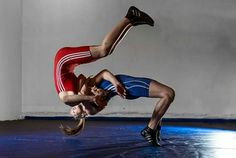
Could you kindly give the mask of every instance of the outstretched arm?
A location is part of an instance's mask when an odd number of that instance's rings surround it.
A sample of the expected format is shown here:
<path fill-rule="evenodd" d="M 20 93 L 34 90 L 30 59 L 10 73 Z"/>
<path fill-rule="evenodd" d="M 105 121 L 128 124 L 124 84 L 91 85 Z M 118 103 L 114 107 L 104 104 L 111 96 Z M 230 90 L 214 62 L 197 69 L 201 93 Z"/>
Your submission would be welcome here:
<path fill-rule="evenodd" d="M 103 79 L 111 82 L 115 87 L 118 94 L 123 98 L 125 98 L 126 92 L 125 88 L 124 87 L 116 78 L 109 70 L 105 69 L 104 69 L 95 76 L 94 75 L 93 80 L 95 84 L 95 85 L 99 84 Z"/>
<path fill-rule="evenodd" d="M 93 102 L 96 100 L 95 96 L 82 95 L 70 94 L 67 92 L 61 92 L 59 95 L 60 99 L 67 105 L 72 106 L 70 107 L 77 105 L 82 102 L 84 101 Z"/>

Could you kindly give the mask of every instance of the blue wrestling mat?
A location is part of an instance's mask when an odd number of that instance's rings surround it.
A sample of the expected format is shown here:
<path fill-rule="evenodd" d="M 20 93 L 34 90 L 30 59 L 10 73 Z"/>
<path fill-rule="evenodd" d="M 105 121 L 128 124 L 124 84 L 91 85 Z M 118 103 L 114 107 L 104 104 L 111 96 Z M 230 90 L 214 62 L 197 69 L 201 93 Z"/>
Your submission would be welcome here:
<path fill-rule="evenodd" d="M 62 121 L 65 124 L 71 124 L 72 121 L 66 120 L 61 121 L 55 120 L 25 120 L 21 121 L 16 121 L 0 122 L 0 158 L 55 158 L 126 158 L 236 158 L 236 130 L 226 130 L 215 128 L 194 127 L 179 125 L 164 125 L 162 128 L 162 136 L 161 147 L 155 147 L 149 146 L 146 142 L 140 135 L 140 130 L 147 126 L 145 122 L 138 121 L 134 122 L 108 121 L 87 121 L 84 131 L 78 136 L 72 137 L 64 136 L 60 131 L 58 127 Z"/>

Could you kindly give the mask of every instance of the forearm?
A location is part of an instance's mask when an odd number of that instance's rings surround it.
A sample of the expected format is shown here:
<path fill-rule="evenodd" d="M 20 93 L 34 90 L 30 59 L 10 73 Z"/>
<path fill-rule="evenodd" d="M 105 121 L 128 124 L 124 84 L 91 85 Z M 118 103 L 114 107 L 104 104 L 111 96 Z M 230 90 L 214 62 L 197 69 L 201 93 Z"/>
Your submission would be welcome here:
<path fill-rule="evenodd" d="M 97 74 L 94 78 L 95 84 L 99 84 L 102 80 L 106 80 L 110 82 L 114 85 L 119 82 L 116 78 L 109 70 L 105 69 L 106 70 L 103 70 Z"/>
<path fill-rule="evenodd" d="M 80 103 L 85 101 L 92 102 L 93 102 L 94 98 L 94 96 L 80 95 L 68 95 L 64 97 L 64 103 L 70 106 L 74 106 L 79 104 Z"/>
<path fill-rule="evenodd" d="M 105 71 L 107 72 L 104 72 L 103 78 L 108 81 L 109 81 L 114 85 L 116 85 L 118 82 L 119 84 L 119 82 L 115 76 L 109 71 Z"/>

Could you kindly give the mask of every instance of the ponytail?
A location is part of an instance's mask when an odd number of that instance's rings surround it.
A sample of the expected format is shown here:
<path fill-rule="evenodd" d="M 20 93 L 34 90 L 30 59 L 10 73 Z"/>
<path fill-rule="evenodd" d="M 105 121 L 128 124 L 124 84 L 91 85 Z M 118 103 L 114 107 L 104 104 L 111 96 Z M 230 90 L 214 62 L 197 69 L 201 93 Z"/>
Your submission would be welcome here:
<path fill-rule="evenodd" d="M 77 118 L 75 119 L 76 121 L 76 126 L 74 128 L 69 126 L 64 127 L 61 123 L 61 126 L 59 127 L 64 134 L 68 136 L 73 136 L 77 135 L 84 129 L 85 123 L 85 117 L 81 118 Z"/>

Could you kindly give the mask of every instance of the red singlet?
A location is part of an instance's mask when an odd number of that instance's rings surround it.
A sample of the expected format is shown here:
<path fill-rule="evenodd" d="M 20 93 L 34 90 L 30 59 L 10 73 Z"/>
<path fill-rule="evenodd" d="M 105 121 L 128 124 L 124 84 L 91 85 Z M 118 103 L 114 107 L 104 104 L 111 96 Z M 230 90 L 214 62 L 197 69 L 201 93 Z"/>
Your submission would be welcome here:
<path fill-rule="evenodd" d="M 55 57 L 54 64 L 54 80 L 57 92 L 59 93 L 63 91 L 73 91 L 74 93 L 78 93 L 77 86 L 78 88 L 78 83 L 76 75 L 74 73 L 74 68 L 78 65 L 86 63 L 88 63 L 94 60 L 89 49 L 89 46 L 83 46 L 81 47 L 67 47 L 60 49 L 57 53 Z"/>

